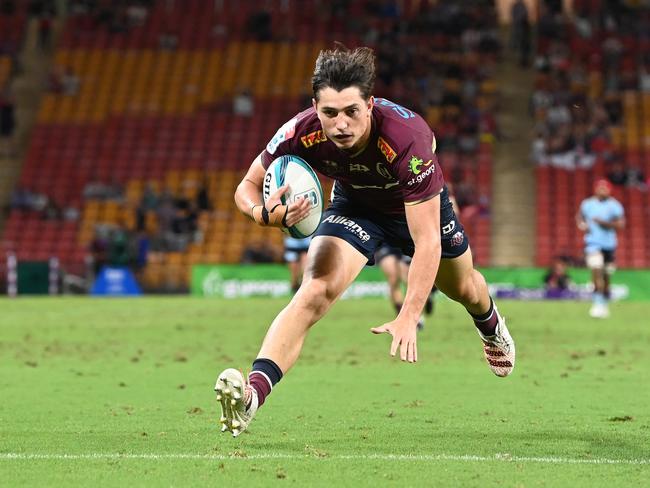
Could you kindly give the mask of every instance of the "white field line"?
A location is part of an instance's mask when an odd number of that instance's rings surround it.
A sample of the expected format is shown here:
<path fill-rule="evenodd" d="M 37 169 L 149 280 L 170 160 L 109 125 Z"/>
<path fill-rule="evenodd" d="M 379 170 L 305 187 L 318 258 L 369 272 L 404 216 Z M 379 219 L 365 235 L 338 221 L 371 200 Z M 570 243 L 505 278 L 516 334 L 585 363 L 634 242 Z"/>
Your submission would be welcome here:
<path fill-rule="evenodd" d="M 443 461 L 468 462 L 491 462 L 561 464 L 574 465 L 580 464 L 595 465 L 650 465 L 650 459 L 569 458 L 559 457 L 534 457 L 499 454 L 491 456 L 473 455 L 434 454 L 410 455 L 386 454 L 369 454 L 329 455 L 325 454 L 321 456 L 311 455 L 273 453 L 267 454 L 234 454 L 230 455 L 210 454 L 176 453 L 145 453 L 141 454 L 115 453 L 84 453 L 76 454 L 54 453 L 0 453 L 0 461 L 68 460 L 151 460 L 155 461 L 166 460 L 241 460 L 246 461 L 283 459 L 288 460 L 355 460 L 366 461 L 370 460 L 430 462 Z"/>

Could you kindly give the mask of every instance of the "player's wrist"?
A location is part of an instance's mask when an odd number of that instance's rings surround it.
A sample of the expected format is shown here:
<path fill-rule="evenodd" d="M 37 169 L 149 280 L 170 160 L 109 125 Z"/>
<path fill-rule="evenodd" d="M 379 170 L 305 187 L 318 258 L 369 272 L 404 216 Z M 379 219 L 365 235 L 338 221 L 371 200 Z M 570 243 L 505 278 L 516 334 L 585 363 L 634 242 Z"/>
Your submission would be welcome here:
<path fill-rule="evenodd" d="M 271 210 L 267 209 L 265 205 L 254 204 L 251 208 L 251 217 L 257 224 L 263 226 L 286 227 L 286 218 L 288 211 L 288 206 L 280 204 L 276 204 Z"/>

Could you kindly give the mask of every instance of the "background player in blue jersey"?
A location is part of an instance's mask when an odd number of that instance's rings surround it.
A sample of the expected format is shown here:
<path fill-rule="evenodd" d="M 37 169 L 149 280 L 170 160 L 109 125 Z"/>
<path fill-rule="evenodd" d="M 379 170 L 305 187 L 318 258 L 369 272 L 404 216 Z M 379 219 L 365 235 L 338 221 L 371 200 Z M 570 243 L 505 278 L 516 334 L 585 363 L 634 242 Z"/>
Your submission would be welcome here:
<path fill-rule="evenodd" d="M 272 389 L 297 360 L 310 327 L 320 320 L 353 281 L 366 264 L 373 264 L 375 251 L 383 244 L 398 247 L 407 255 L 412 256 L 405 299 L 395 320 L 370 329 L 372 333 L 392 335 L 390 354 L 410 363 L 417 362 L 417 322 L 435 281 L 439 289 L 466 309 L 478 332 L 488 366 L 496 376 L 506 376 L 512 372 L 515 362 L 515 344 L 489 293 L 485 278 L 474 268 L 471 250 L 462 225 L 455 215 L 435 152 L 435 137 L 424 119 L 410 110 L 385 99 L 372 97 L 376 61 L 370 48 L 347 49 L 340 45 L 334 50 L 320 51 L 312 79 L 313 98 L 312 107 L 298 114 L 280 128 L 262 153 L 255 159 L 235 192 L 235 201 L 239 209 L 259 225 L 292 226 L 308 215 L 308 199 L 283 205 L 280 198 L 288 187 L 281 188 L 263 204 L 262 189 L 266 169 L 278 156 L 292 154 L 303 158 L 317 171 L 335 180 L 332 202 L 326 210 L 310 245 L 302 285 L 291 301 L 276 317 L 269 329 L 247 381 L 239 370 L 229 367 L 219 375 L 215 387 L 222 411 L 221 427 L 236 436 L 246 429 Z"/>
<path fill-rule="evenodd" d="M 309 245 L 311 241 L 311 237 L 301 239 L 288 236 L 284 238 L 284 259 L 288 266 L 289 267 L 291 288 L 294 293 L 297 291 L 301 283 Z"/>
<path fill-rule="evenodd" d="M 595 318 L 605 318 L 609 316 L 609 306 L 608 308 L 610 278 L 615 269 L 615 253 L 617 245 L 617 230 L 624 228 L 625 222 L 623 205 L 611 196 L 611 185 L 608 180 L 602 179 L 596 182 L 594 186 L 594 195 L 583 200 L 576 218 L 578 229 L 585 231 L 585 263 L 592 271 L 592 277 L 594 289 L 593 296 L 593 301 L 589 314 Z"/>

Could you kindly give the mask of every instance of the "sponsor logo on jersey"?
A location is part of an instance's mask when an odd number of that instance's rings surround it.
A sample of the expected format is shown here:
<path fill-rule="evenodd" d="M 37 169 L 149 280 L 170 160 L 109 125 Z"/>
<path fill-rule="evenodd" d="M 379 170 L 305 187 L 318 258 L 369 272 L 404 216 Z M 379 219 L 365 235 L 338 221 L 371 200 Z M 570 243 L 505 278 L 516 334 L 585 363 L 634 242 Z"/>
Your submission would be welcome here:
<path fill-rule="evenodd" d="M 430 166 L 428 169 L 422 172 L 407 182 L 407 185 L 410 186 L 421 183 L 422 181 L 435 172 L 435 166 Z"/>
<path fill-rule="evenodd" d="M 349 166 L 349 171 L 352 172 L 369 172 L 370 170 L 368 167 L 362 164 L 356 163 L 350 163 Z"/>
<path fill-rule="evenodd" d="M 394 179 L 393 177 L 386 166 L 386 165 L 379 161 L 376 165 L 376 170 L 378 174 L 387 179 Z"/>
<path fill-rule="evenodd" d="M 443 226 L 442 231 L 443 235 L 446 235 L 450 233 L 455 229 L 455 225 L 456 225 L 454 220 L 453 220 L 447 224 L 448 225 Z"/>
<path fill-rule="evenodd" d="M 295 134 L 295 129 L 297 121 L 297 118 L 294 118 L 284 124 L 276 133 L 269 143 L 267 144 L 266 149 L 269 154 L 274 154 L 278 147 L 281 143 L 292 138 Z"/>
<path fill-rule="evenodd" d="M 417 156 L 412 156 L 409 162 L 409 169 L 413 174 L 418 175 L 422 172 L 422 166 L 427 167 L 432 164 L 433 160 L 430 160 L 425 164 L 422 159 L 415 157 Z"/>
<path fill-rule="evenodd" d="M 305 148 L 308 148 L 320 143 L 327 141 L 327 137 L 322 130 L 318 130 L 301 137 L 301 141 Z"/>
<path fill-rule="evenodd" d="M 354 234 L 359 237 L 362 242 L 366 242 L 370 239 L 370 235 L 359 225 L 354 221 L 343 216 L 331 215 L 323 220 L 323 223 L 328 222 L 334 224 L 339 224 L 343 226 L 350 232 Z"/>
<path fill-rule="evenodd" d="M 396 151 L 380 136 L 378 139 L 377 145 L 379 149 L 389 163 L 392 163 L 395 159 L 397 155 Z"/>

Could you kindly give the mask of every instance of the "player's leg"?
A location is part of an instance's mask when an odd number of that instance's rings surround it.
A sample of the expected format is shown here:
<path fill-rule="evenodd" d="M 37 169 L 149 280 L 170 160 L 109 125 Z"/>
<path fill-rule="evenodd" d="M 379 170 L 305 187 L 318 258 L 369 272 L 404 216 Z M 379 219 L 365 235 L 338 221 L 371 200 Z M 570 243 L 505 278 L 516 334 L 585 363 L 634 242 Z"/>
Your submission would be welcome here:
<path fill-rule="evenodd" d="M 403 291 L 401 285 L 400 264 L 398 258 L 393 254 L 388 253 L 384 255 L 380 260 L 376 260 L 386 279 L 389 287 L 389 297 L 397 313 L 400 311 L 404 300 Z"/>
<path fill-rule="evenodd" d="M 290 283 L 292 292 L 296 293 L 300 286 L 301 280 L 301 273 L 299 260 L 299 256 L 296 256 L 296 258 L 288 262 L 288 266 L 290 273 Z"/>
<path fill-rule="evenodd" d="M 611 291 L 610 289 L 611 277 L 616 268 L 615 261 L 614 250 L 603 251 L 604 262 L 603 273 L 603 295 L 604 299 L 603 318 L 609 317 L 609 302 L 611 299 Z"/>
<path fill-rule="evenodd" d="M 307 259 L 307 249 L 304 249 L 306 250 L 302 250 L 299 254 L 298 265 L 297 276 L 298 274 L 298 287 L 302 283 L 303 279 L 304 272 L 306 267 Z"/>
<path fill-rule="evenodd" d="M 593 286 L 592 305 L 589 311 L 589 315 L 594 318 L 604 318 L 608 316 L 608 309 L 606 304 L 605 291 L 605 263 L 603 251 L 594 249 L 588 249 L 585 254 L 585 260 L 587 267 L 591 269 Z"/>
<path fill-rule="evenodd" d="M 367 262 L 367 258 L 344 240 L 329 236 L 314 237 L 308 253 L 303 283 L 298 292 L 272 323 L 264 341 L 258 357 L 271 359 L 279 366 L 284 374 L 289 370 L 297 358 L 309 328 L 321 318 L 353 281 Z"/>
<path fill-rule="evenodd" d="M 221 373 L 215 386 L 217 398 L 221 403 L 222 411 L 221 421 L 222 431 L 229 430 L 235 437 L 247 428 L 258 407 L 262 405 L 272 388 L 293 365 L 298 358 L 309 328 L 322 317 L 356 277 L 366 263 L 368 258 L 346 241 L 332 236 L 320 236 L 313 239 L 307 257 L 307 261 L 302 285 L 289 304 L 280 312 L 271 325 L 266 335 L 247 384 L 240 372 L 231 368 Z"/>
<path fill-rule="evenodd" d="M 457 257 L 445 258 L 441 259 L 440 265 L 435 285 L 450 298 L 462 304 L 473 318 L 475 325 L 484 344 L 484 353 L 490 369 L 498 376 L 506 376 L 513 371 L 515 360 L 515 345 L 506 326 L 505 321 L 499 314 L 489 294 L 487 284 L 482 274 L 474 268 L 471 250 L 468 246 L 466 251 Z"/>

